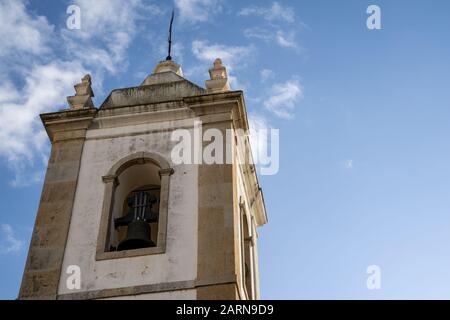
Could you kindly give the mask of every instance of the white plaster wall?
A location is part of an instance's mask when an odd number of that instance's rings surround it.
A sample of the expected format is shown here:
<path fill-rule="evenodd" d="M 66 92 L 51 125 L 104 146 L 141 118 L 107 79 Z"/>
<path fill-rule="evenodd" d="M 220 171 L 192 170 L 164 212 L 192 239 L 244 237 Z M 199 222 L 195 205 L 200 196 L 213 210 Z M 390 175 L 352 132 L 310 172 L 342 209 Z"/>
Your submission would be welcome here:
<path fill-rule="evenodd" d="M 162 254 L 99 261 L 95 261 L 96 250 L 103 199 L 104 187 L 101 177 L 107 174 L 111 167 L 121 159 L 136 152 L 145 151 L 161 154 L 170 163 L 170 153 L 175 142 L 170 142 L 170 131 L 139 134 L 138 129 L 147 132 L 160 128 L 164 124 L 146 124 L 146 125 L 90 130 L 83 151 L 78 183 L 72 217 L 63 264 L 63 269 L 60 279 L 59 294 L 151 284 L 179 281 L 194 280 L 197 274 L 197 216 L 198 207 L 197 188 L 198 168 L 194 165 L 173 166 L 175 171 L 170 180 L 166 252 Z M 66 285 L 67 275 L 65 271 L 69 265 L 78 265 L 81 269 L 81 290 L 69 290 Z M 102 135 L 115 136 L 115 138 L 102 138 Z"/>

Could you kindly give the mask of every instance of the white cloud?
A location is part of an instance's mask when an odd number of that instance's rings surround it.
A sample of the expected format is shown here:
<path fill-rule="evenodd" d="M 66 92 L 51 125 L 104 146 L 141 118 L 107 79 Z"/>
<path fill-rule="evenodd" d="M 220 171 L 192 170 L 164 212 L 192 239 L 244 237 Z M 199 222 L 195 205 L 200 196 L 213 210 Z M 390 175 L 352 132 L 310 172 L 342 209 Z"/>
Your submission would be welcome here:
<path fill-rule="evenodd" d="M 246 91 L 247 86 L 243 83 L 241 83 L 237 77 L 233 75 L 230 75 L 229 71 L 228 78 L 231 90 L 241 90 Z"/>
<path fill-rule="evenodd" d="M 298 48 L 298 45 L 295 39 L 295 34 L 291 32 L 290 33 L 286 35 L 283 31 L 279 30 L 276 34 L 276 40 L 278 44 L 282 47 L 289 48 Z"/>
<path fill-rule="evenodd" d="M 286 22 L 291 23 L 295 22 L 295 13 L 292 7 L 285 7 L 281 5 L 277 2 L 273 2 L 271 7 L 252 6 L 242 9 L 238 14 L 242 16 L 259 16 L 270 22 L 277 21 L 282 21 Z"/>
<path fill-rule="evenodd" d="M 206 41 L 198 40 L 192 41 L 192 51 L 195 57 L 200 60 L 207 62 L 211 64 L 217 58 L 221 58 L 225 66 L 230 70 L 234 69 L 241 63 L 245 63 L 245 59 L 249 57 L 254 49 L 252 46 L 228 46 L 221 44 L 211 44 Z"/>
<path fill-rule="evenodd" d="M 274 38 L 272 32 L 266 29 L 258 27 L 251 27 L 253 28 L 248 28 L 244 30 L 244 36 L 247 38 L 255 38 L 267 42 Z"/>
<path fill-rule="evenodd" d="M 238 14 L 242 16 L 258 16 L 264 18 L 268 23 L 265 28 L 260 26 L 248 28 L 244 30 L 244 36 L 248 38 L 255 38 L 263 41 L 272 43 L 273 42 L 284 48 L 299 49 L 299 46 L 297 42 L 295 29 L 293 24 L 296 22 L 294 9 L 290 7 L 285 7 L 276 2 L 274 2 L 271 7 L 266 7 L 252 6 L 242 9 Z M 280 21 L 288 23 L 289 31 L 282 31 L 286 26 L 282 27 L 278 24 L 274 24 L 275 21 Z M 300 25 L 304 25 L 301 22 Z"/>
<path fill-rule="evenodd" d="M 14 101 L 20 97 L 19 93 L 16 89 L 14 85 L 7 79 L 3 79 L 0 83 L 0 105 L 10 102 Z"/>
<path fill-rule="evenodd" d="M 66 93 L 73 93 L 72 85 L 79 81 L 85 71 L 79 63 L 62 62 L 56 59 L 51 63 L 44 63 L 40 56 L 51 56 L 52 52 L 50 38 L 54 37 L 53 28 L 44 17 L 36 16 L 27 13 L 24 2 L 18 1 L 10 2 L 0 1 L 2 22 L 0 26 L 0 33 L 4 41 L 0 42 L 0 50 L 2 57 L 7 63 L 2 64 L 0 79 L 0 156 L 15 174 L 12 184 L 19 185 L 28 184 L 40 179 L 42 175 L 42 168 L 30 173 L 26 171 L 36 165 L 41 167 L 46 158 L 47 138 L 38 117 L 39 113 L 54 110 L 57 105 L 64 103 Z M 18 58 L 17 53 L 28 56 L 25 58 Z M 18 83 L 24 83 L 19 88 Z"/>
<path fill-rule="evenodd" d="M 203 79 L 207 79 L 208 75 L 208 69 L 206 65 L 200 64 L 198 65 L 191 66 L 185 69 L 183 69 L 183 74 L 185 78 L 197 78 L 199 77 Z"/>
<path fill-rule="evenodd" d="M 142 0 L 128 0 L 125 6 L 122 0 L 98 0 L 94 1 L 88 0 L 75 0 L 74 4 L 80 7 L 82 20 L 81 29 L 72 32 L 81 33 L 81 37 L 90 38 L 104 35 L 107 33 L 112 33 L 123 32 L 132 33 L 136 32 L 136 21 L 142 19 L 147 19 L 151 16 L 161 15 L 163 12 L 159 7 Z"/>
<path fill-rule="evenodd" d="M 175 5 L 179 13 L 180 13 L 181 21 L 190 23 L 205 22 L 209 20 L 211 16 L 222 11 L 222 5 L 221 7 L 222 0 L 175 0 Z"/>
<path fill-rule="evenodd" d="M 115 74 L 125 70 L 128 66 L 126 62 L 126 52 L 132 41 L 138 31 L 138 21 L 161 15 L 163 11 L 157 6 L 148 4 L 141 0 L 129 0 L 125 6 L 121 0 L 77 0 L 73 3 L 81 8 L 81 30 L 73 30 L 63 29 L 61 34 L 65 42 L 67 52 L 71 57 L 81 61 L 86 65 L 94 69 L 98 72 L 104 70 L 111 74 Z"/>
<path fill-rule="evenodd" d="M 184 59 L 184 52 L 185 48 L 182 42 L 178 41 L 174 41 L 172 44 L 171 54 L 172 60 L 181 65 L 183 65 Z M 158 54 L 162 57 L 166 58 L 166 57 L 168 53 L 168 49 L 167 42 L 161 42 L 161 43 L 158 49 Z"/>
<path fill-rule="evenodd" d="M 48 22 L 46 18 L 41 16 L 35 17 L 30 16 L 26 11 L 25 5 L 20 1 L 0 1 L 0 57 L 12 55 L 16 56 L 22 54 L 43 54 L 49 51 L 48 45 L 53 28 Z"/>
<path fill-rule="evenodd" d="M 24 241 L 17 239 L 15 235 L 12 227 L 8 224 L 1 224 L 0 227 L 0 254 L 5 254 L 12 253 L 20 251 L 23 247 L 24 243 Z"/>
<path fill-rule="evenodd" d="M 252 151 L 253 159 L 254 163 L 258 164 L 262 162 L 261 159 L 267 158 L 268 142 L 268 134 L 261 134 L 262 130 L 266 130 L 267 133 L 271 128 L 271 126 L 266 118 L 260 114 L 252 113 L 248 115 L 248 119 L 250 132 L 249 138 Z"/>
<path fill-rule="evenodd" d="M 290 119 L 294 117 L 293 112 L 297 103 L 303 98 L 303 89 L 300 83 L 297 79 L 291 79 L 284 83 L 274 84 L 270 90 L 269 94 L 270 94 L 269 98 L 263 103 L 265 107 L 276 115 L 281 118 Z"/>
<path fill-rule="evenodd" d="M 104 74 L 115 74 L 127 68 L 127 50 L 139 30 L 138 20 L 144 21 L 161 13 L 160 8 L 142 0 L 129 0 L 125 6 L 121 0 L 75 0 L 73 4 L 81 8 L 81 30 L 62 29 L 60 33 L 54 33 L 54 26 L 49 24 L 46 18 L 27 12 L 26 0 L 7 1 L 0 0 L 0 35 L 2 39 L 0 43 L 0 55 L 2 62 L 0 69 L 0 156 L 15 175 L 10 184 L 17 186 L 27 185 L 42 179 L 48 152 L 48 139 L 39 118 L 39 113 L 55 111 L 58 106 L 66 107 L 65 97 L 74 94 L 73 86 L 88 72 L 93 75 L 94 88 L 101 88 Z M 17 55 L 27 55 L 25 59 Z"/>
<path fill-rule="evenodd" d="M 299 44 L 298 44 L 296 39 L 296 35 L 294 31 L 285 32 L 281 30 L 274 30 L 274 28 L 269 28 L 269 29 L 258 27 L 251 27 L 253 28 L 248 28 L 244 30 L 244 36 L 247 38 L 253 38 L 264 41 L 264 42 L 271 43 L 275 42 L 277 44 L 281 47 L 285 48 L 289 48 L 299 50 L 300 48 Z"/>
<path fill-rule="evenodd" d="M 272 70 L 268 69 L 262 69 L 260 72 L 261 81 L 264 82 L 265 82 L 270 79 L 274 77 L 274 72 Z"/>
<path fill-rule="evenodd" d="M 239 67 L 246 66 L 246 59 L 248 59 L 255 50 L 253 46 L 229 46 L 221 44 L 210 44 L 209 42 L 200 40 L 194 40 L 192 43 L 192 52 L 197 59 L 206 63 L 205 66 L 196 66 L 190 70 L 198 72 L 202 70 L 206 73 L 216 58 L 220 58 L 227 69 L 230 85 L 235 89 L 244 89 L 245 86 L 239 82 L 237 78 L 233 73 L 234 70 Z"/>
<path fill-rule="evenodd" d="M 352 169 L 353 167 L 353 160 L 351 159 L 349 159 L 344 162 L 344 167 L 347 169 Z"/>
<path fill-rule="evenodd" d="M 34 165 L 36 160 L 45 162 L 47 136 L 39 120 L 38 115 L 43 112 L 48 112 L 65 104 L 65 97 L 73 93 L 73 85 L 80 81 L 80 76 L 86 73 L 82 66 L 78 63 L 60 62 L 53 62 L 49 64 L 36 66 L 25 75 L 25 86 L 21 89 L 13 89 L 13 95 L 1 95 L 11 89 L 10 84 L 0 85 L 0 155 L 6 159 L 8 166 L 16 172 L 16 177 L 12 184 L 17 185 L 22 185 L 24 181 L 33 182 L 33 180 L 22 177 L 27 167 Z M 33 173 L 34 177 L 38 177 L 37 173 Z"/>

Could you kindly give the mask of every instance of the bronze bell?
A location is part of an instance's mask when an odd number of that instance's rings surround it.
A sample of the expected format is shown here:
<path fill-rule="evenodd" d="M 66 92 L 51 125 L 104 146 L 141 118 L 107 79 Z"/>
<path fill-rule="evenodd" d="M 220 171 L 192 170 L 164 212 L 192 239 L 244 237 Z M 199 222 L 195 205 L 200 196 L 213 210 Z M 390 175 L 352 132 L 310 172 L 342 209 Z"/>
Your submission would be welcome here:
<path fill-rule="evenodd" d="M 141 220 L 137 220 L 132 222 L 128 225 L 127 234 L 126 238 L 122 241 L 120 243 L 118 247 L 118 251 L 136 249 L 156 246 L 154 242 L 151 239 L 151 230 L 150 225 L 145 221 Z"/>
<path fill-rule="evenodd" d="M 152 205 L 158 200 L 155 197 L 144 191 L 136 192 L 135 193 L 128 197 L 127 201 L 129 210 L 127 215 L 114 220 L 115 228 L 122 226 L 127 226 L 127 234 L 125 239 L 121 241 L 117 249 L 119 251 L 137 249 L 157 246 L 151 239 L 151 229 L 149 223 L 157 221 L 157 214 L 153 213 L 151 210 Z"/>

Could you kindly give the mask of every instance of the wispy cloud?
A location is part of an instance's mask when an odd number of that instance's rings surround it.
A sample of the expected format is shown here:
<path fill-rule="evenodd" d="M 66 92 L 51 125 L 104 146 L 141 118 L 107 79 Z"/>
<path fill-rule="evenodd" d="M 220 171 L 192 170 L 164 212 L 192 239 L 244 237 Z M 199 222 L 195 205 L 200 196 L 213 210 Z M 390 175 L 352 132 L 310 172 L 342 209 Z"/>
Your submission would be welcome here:
<path fill-rule="evenodd" d="M 74 4 L 80 7 L 82 20 L 81 30 L 73 30 L 63 29 L 61 35 L 65 41 L 65 45 L 68 56 L 83 62 L 87 66 L 94 69 L 98 72 L 106 71 L 111 74 L 115 74 L 122 71 L 126 70 L 127 66 L 126 53 L 133 39 L 139 30 L 138 25 L 138 21 L 161 15 L 163 11 L 158 6 L 139 0 L 129 0 L 125 6 L 121 0 L 75 0 Z"/>
<path fill-rule="evenodd" d="M 345 168 L 348 169 L 352 169 L 353 167 L 353 160 L 351 159 L 347 159 L 349 160 L 345 160 L 344 165 Z"/>
<path fill-rule="evenodd" d="M 262 69 L 260 72 L 261 81 L 264 82 L 268 81 L 268 80 L 273 78 L 274 76 L 274 72 L 272 70 L 268 69 Z"/>
<path fill-rule="evenodd" d="M 181 65 L 183 65 L 184 59 L 184 53 L 185 49 L 184 44 L 180 41 L 174 41 L 172 44 L 171 56 L 175 62 Z M 158 53 L 160 56 L 165 58 L 168 53 L 167 49 L 168 51 L 167 43 L 163 41 L 159 46 L 158 49 Z"/>
<path fill-rule="evenodd" d="M 150 15 L 154 17 L 162 12 L 158 7 L 142 0 L 130 0 L 125 7 L 120 0 L 77 0 L 73 2 L 81 8 L 81 30 L 63 29 L 58 33 L 45 17 L 37 15 L 27 10 L 28 0 L 0 1 L 0 35 L 3 40 L 0 43 L 0 58 L 7 63 L 0 63 L 0 157 L 16 175 L 10 183 L 14 186 L 23 186 L 42 179 L 48 152 L 48 144 L 46 134 L 38 117 L 40 113 L 54 111 L 66 105 L 65 97 L 73 93 L 73 86 L 88 72 L 92 74 L 94 79 L 94 87 L 101 88 L 104 74 L 114 75 L 127 69 L 127 51 L 132 41 L 139 31 L 138 21 L 145 19 Z"/>
<path fill-rule="evenodd" d="M 244 30 L 244 36 L 247 38 L 254 38 L 267 42 L 269 42 L 274 36 L 272 31 L 259 27 L 252 27 Z"/>
<path fill-rule="evenodd" d="M 38 164 L 44 164 L 47 152 L 46 146 L 47 136 L 37 118 L 37 114 L 54 109 L 64 104 L 64 97 L 72 93 L 72 85 L 77 82 L 85 71 L 80 64 L 72 63 L 53 62 L 48 64 L 35 66 L 25 74 L 25 84 L 23 88 L 17 89 L 6 83 L 5 87 L 0 84 L 0 155 L 6 158 L 8 166 L 16 173 L 16 177 L 12 183 L 16 187 L 32 182 L 41 175 L 35 172 L 31 175 L 35 178 L 29 179 L 23 176 L 30 166 L 36 165 L 36 161 L 43 162 Z M 8 88 L 12 93 L 1 96 L 1 92 L 7 92 Z"/>
<path fill-rule="evenodd" d="M 294 78 L 283 83 L 278 83 L 273 85 L 270 90 L 268 99 L 264 102 L 264 106 L 270 111 L 274 113 L 278 117 L 286 119 L 290 119 L 294 117 L 294 113 L 293 112 L 297 104 L 303 97 L 303 88 L 298 80 Z"/>
<path fill-rule="evenodd" d="M 71 86 L 78 80 L 85 70 L 77 63 L 62 62 L 58 60 L 46 63 L 41 57 L 45 53 L 51 54 L 50 39 L 54 37 L 53 28 L 44 17 L 31 15 L 26 11 L 26 7 L 23 2 L 19 1 L 10 2 L 2 1 L 0 15 L 13 24 L 1 23 L 0 28 L 0 33 L 3 39 L 18 39 L 17 35 L 23 36 L 26 41 L 12 41 L 8 40 L 0 42 L 0 51 L 4 59 L 9 60 L 8 64 L 2 64 L 0 81 L 0 157 L 6 160 L 8 167 L 14 171 L 15 177 L 11 184 L 17 186 L 30 183 L 41 177 L 40 171 L 33 171 L 29 177 L 25 177 L 27 169 L 37 164 L 41 165 L 45 162 L 46 146 L 46 134 L 39 124 L 37 115 L 42 112 L 53 109 L 64 102 L 64 94 L 72 90 Z M 28 58 L 14 61 L 17 52 L 22 52 Z M 20 78 L 25 84 L 19 87 L 14 80 Z"/>
<path fill-rule="evenodd" d="M 294 49 L 298 53 L 302 53 L 302 48 L 298 42 L 296 35 L 294 31 L 285 32 L 281 30 L 273 30 L 257 27 L 251 27 L 253 28 L 248 28 L 244 30 L 244 36 L 249 39 L 254 38 L 265 42 L 270 44 L 275 43 L 283 48 Z"/>
<path fill-rule="evenodd" d="M 192 43 L 192 54 L 198 59 L 206 64 L 200 68 L 196 66 L 193 70 L 204 72 L 211 66 L 213 61 L 217 58 L 221 58 L 224 64 L 227 68 L 229 79 L 231 84 L 234 89 L 239 88 L 243 89 L 243 86 L 234 74 L 234 70 L 239 67 L 246 67 L 246 60 L 250 56 L 255 53 L 255 48 L 252 46 L 231 46 L 215 43 L 209 43 L 208 41 L 200 40 L 194 40 Z"/>
<path fill-rule="evenodd" d="M 269 7 L 255 6 L 251 6 L 241 9 L 238 14 L 242 16 L 258 16 L 263 18 L 268 21 L 272 22 L 277 21 L 282 21 L 286 22 L 291 23 L 295 22 L 295 13 L 293 8 L 291 7 L 284 6 L 277 2 L 273 2 L 271 6 Z"/>
<path fill-rule="evenodd" d="M 14 56 L 25 54 L 42 54 L 49 51 L 48 45 L 51 39 L 47 36 L 53 32 L 53 26 L 50 25 L 45 17 L 31 17 L 26 11 L 24 3 L 20 1 L 0 1 L 0 19 L 1 23 L 0 30 L 0 37 L 2 40 L 0 44 L 0 57 L 8 57 L 14 54 Z"/>
<path fill-rule="evenodd" d="M 291 7 L 284 6 L 275 1 L 270 7 L 253 6 L 247 7 L 239 11 L 237 15 L 244 16 L 254 16 L 263 18 L 266 22 L 266 24 L 251 27 L 244 29 L 244 36 L 248 38 L 253 38 L 264 41 L 268 43 L 277 43 L 280 47 L 294 49 L 300 53 L 300 46 L 296 37 L 297 25 L 304 25 L 301 23 L 297 23 L 294 9 Z"/>
<path fill-rule="evenodd" d="M 223 62 L 227 65 L 227 67 L 232 69 L 236 67 L 239 63 L 243 62 L 253 51 L 253 47 L 249 46 L 229 46 L 221 44 L 216 43 L 212 44 L 207 41 L 199 40 L 194 40 L 192 43 L 192 51 L 194 55 L 197 59 L 211 63 L 217 58 L 221 58 Z"/>
<path fill-rule="evenodd" d="M 301 48 L 296 38 L 295 32 L 291 30 L 287 32 L 280 30 L 272 30 L 267 28 L 259 27 L 251 27 L 253 28 L 248 28 L 244 30 L 244 36 L 249 39 L 253 38 L 269 43 L 275 43 L 284 48 L 289 48 L 294 49 L 299 52 Z"/>
<path fill-rule="evenodd" d="M 255 164 L 260 164 L 265 157 L 267 157 L 268 143 L 268 134 L 261 134 L 261 132 L 268 132 L 272 127 L 266 117 L 259 113 L 250 113 L 248 117 L 250 133 L 250 136 L 249 136 L 253 159 Z"/>
<path fill-rule="evenodd" d="M 182 22 L 192 23 L 205 22 L 209 20 L 213 15 L 222 11 L 222 0 L 175 0 L 175 5 L 180 15 Z"/>
<path fill-rule="evenodd" d="M 15 235 L 13 228 L 8 224 L 0 224 L 0 254 L 6 254 L 18 252 L 23 248 L 24 242 L 23 240 L 18 239 Z"/>
<path fill-rule="evenodd" d="M 295 35 L 293 32 L 286 33 L 280 30 L 276 32 L 276 37 L 275 37 L 277 42 L 281 47 L 288 48 L 298 49 L 299 47 L 298 43 L 296 42 Z"/>

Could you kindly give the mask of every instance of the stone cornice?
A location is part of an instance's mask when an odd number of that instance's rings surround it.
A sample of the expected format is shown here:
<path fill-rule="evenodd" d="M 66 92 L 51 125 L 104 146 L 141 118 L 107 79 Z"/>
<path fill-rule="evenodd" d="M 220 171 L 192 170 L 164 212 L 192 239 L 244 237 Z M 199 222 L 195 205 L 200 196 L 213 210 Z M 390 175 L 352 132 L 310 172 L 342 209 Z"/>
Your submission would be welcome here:
<path fill-rule="evenodd" d="M 128 126 L 135 126 L 141 124 L 149 124 L 153 123 L 171 121 L 187 119 L 193 116 L 192 111 L 186 108 L 181 107 L 175 108 L 162 108 L 162 110 L 156 110 L 148 109 L 149 106 L 137 106 L 133 107 L 125 107 L 126 110 L 114 109 L 108 109 L 105 113 L 102 109 L 94 120 L 91 129 L 114 128 Z"/>
<path fill-rule="evenodd" d="M 89 291 L 83 291 L 66 294 L 57 295 L 57 300 L 82 300 L 105 299 L 117 297 L 166 292 L 168 291 L 187 290 L 191 290 L 204 287 L 228 284 L 238 284 L 237 276 L 233 274 L 200 280 L 197 279 L 193 280 L 179 281 L 154 284 L 150 284 L 135 286 L 120 288 Z"/>
<path fill-rule="evenodd" d="M 215 93 L 197 96 L 187 97 L 183 99 L 186 105 L 195 112 L 196 116 L 223 112 L 228 111 L 232 112 L 236 128 L 247 130 L 249 129 L 244 96 L 242 91 L 230 91 L 228 92 Z"/>
<path fill-rule="evenodd" d="M 58 141 L 76 139 L 84 139 L 86 132 L 97 112 L 96 108 L 89 108 L 91 109 L 69 110 L 65 110 L 57 112 L 42 114 L 40 116 L 52 143 Z"/>

